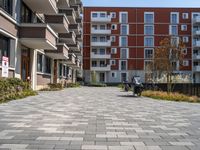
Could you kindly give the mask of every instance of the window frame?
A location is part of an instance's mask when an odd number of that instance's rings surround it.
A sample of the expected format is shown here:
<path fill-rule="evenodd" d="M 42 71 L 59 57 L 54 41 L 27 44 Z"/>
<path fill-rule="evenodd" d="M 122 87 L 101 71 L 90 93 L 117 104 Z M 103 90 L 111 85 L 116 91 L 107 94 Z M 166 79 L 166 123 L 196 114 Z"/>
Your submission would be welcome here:
<path fill-rule="evenodd" d="M 144 23 L 147 24 L 154 24 L 155 20 L 154 12 L 144 12 Z M 152 22 L 148 22 L 147 20 L 147 16 L 145 15 L 153 15 Z"/>

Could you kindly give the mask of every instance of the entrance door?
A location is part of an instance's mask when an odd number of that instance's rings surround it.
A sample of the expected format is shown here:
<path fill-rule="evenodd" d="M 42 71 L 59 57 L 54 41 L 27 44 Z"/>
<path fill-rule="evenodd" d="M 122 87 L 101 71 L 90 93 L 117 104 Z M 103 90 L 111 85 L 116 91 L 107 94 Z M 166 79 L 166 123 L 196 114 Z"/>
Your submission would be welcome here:
<path fill-rule="evenodd" d="M 126 82 L 127 78 L 127 73 L 121 73 L 121 82 Z"/>
<path fill-rule="evenodd" d="M 105 73 L 99 73 L 99 81 L 101 82 L 105 82 Z"/>
<path fill-rule="evenodd" d="M 29 77 L 30 79 L 30 50 L 28 49 L 23 49 L 21 55 L 21 77 L 23 81 L 27 81 L 28 79 Z"/>

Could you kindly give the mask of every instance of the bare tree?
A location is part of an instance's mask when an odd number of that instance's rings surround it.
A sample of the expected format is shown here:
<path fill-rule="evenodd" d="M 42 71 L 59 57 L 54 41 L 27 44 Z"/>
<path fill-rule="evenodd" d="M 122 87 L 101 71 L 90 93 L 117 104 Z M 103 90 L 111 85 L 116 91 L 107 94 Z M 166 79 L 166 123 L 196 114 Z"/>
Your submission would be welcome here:
<path fill-rule="evenodd" d="M 185 46 L 183 42 L 177 37 L 167 37 L 160 41 L 160 46 L 155 49 L 154 52 L 153 63 L 153 67 L 152 69 L 156 72 L 156 76 L 166 75 L 167 79 L 167 89 L 168 93 L 172 92 L 172 82 L 173 72 L 177 70 L 177 65 L 182 65 L 184 57 L 184 55 L 183 51 L 185 48 Z"/>

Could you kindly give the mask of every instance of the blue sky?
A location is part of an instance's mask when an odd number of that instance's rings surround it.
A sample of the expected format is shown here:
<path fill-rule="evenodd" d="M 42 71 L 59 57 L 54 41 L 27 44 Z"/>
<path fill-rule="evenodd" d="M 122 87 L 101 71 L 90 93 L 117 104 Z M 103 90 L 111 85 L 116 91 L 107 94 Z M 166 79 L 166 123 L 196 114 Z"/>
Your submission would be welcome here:
<path fill-rule="evenodd" d="M 196 7 L 200 8 L 200 0 L 82 0 L 85 7 L 86 6 L 105 6 L 122 7 Z"/>

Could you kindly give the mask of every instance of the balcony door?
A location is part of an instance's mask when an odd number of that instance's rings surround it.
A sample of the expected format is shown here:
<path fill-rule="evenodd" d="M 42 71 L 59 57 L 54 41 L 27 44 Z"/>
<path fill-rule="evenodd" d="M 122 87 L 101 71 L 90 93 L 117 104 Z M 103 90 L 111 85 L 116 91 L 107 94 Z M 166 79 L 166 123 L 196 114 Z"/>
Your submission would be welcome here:
<path fill-rule="evenodd" d="M 100 82 L 104 83 L 105 81 L 105 73 L 99 73 L 99 82 Z"/>
<path fill-rule="evenodd" d="M 21 77 L 23 81 L 28 81 L 28 77 L 30 80 L 30 49 L 22 49 L 21 56 Z"/>

